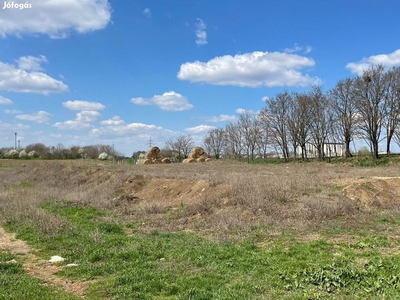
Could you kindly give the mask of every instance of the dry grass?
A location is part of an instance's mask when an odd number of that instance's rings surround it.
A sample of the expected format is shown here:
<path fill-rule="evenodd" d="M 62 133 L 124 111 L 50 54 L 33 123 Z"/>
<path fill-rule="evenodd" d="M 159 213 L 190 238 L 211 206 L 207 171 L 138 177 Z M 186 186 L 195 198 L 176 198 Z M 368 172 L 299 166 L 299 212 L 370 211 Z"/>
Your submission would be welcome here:
<path fill-rule="evenodd" d="M 361 203 L 349 199 L 332 183 L 341 179 L 377 176 L 398 176 L 398 168 L 394 166 L 379 168 L 362 168 L 340 165 L 331 165 L 323 163 L 264 165 L 251 165 L 240 163 L 214 161 L 202 164 L 125 165 L 115 165 L 84 161 L 25 161 L 0 161 L 0 175 L 3 180 L 0 183 L 0 221 L 4 223 L 22 220 L 53 236 L 70 225 L 62 219 L 46 213 L 39 208 L 39 204 L 44 201 L 66 200 L 76 205 L 94 207 L 103 210 L 113 210 L 120 218 L 119 222 L 140 223 L 141 230 L 168 230 L 172 231 L 191 230 L 224 238 L 234 233 L 240 236 L 245 236 L 256 228 L 262 228 L 267 234 L 289 229 L 301 232 L 310 232 L 332 226 L 358 226 L 365 223 L 365 218 L 371 215 L 371 210 L 364 209 Z M 171 179 L 183 180 L 175 196 L 178 200 L 186 193 L 192 193 L 184 201 L 166 202 L 166 198 L 171 197 L 171 191 L 165 188 L 165 200 L 162 191 L 157 191 L 157 200 L 151 197 L 153 191 L 148 189 L 146 198 L 135 196 L 139 188 L 144 191 L 148 185 L 148 178 Z M 206 181 L 209 186 L 193 193 L 192 189 L 198 181 Z M 134 184 L 134 189 L 128 192 L 124 187 L 128 184 Z M 100 238 L 94 234 L 93 239 Z"/>

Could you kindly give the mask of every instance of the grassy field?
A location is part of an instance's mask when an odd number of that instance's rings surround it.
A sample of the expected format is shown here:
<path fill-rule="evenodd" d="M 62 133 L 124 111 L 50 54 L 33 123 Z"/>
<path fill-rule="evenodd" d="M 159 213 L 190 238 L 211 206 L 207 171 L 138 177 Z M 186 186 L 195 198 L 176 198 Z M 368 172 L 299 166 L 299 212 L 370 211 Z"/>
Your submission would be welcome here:
<path fill-rule="evenodd" d="M 398 165 L 389 163 L 376 167 L 364 167 L 343 163 L 250 164 L 229 162 L 159 165 L 116 165 L 84 161 L 4 161 L 0 162 L 0 224 L 12 238 L 2 238 L 0 245 L 0 299 L 304 299 L 396 299 L 400 297 L 400 204 L 400 182 Z M 26 242 L 30 251 L 19 251 L 15 244 L 19 240 Z M 62 256 L 65 261 L 52 265 L 47 261 L 54 255 Z"/>

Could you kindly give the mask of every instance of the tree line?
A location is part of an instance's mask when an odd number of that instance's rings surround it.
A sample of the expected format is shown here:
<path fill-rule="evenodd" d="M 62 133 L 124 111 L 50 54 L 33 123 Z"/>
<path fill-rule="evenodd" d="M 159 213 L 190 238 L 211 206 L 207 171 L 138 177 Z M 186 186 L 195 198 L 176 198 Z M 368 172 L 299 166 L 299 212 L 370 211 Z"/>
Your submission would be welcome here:
<path fill-rule="evenodd" d="M 118 160 L 123 159 L 124 155 L 109 145 L 105 145 L 101 144 L 84 146 L 83 147 L 77 146 L 66 147 L 60 143 L 54 146 L 47 146 L 42 143 L 33 143 L 26 146 L 25 148 L 17 149 L 18 151 L 14 157 L 18 159 L 18 155 L 21 151 L 25 151 L 25 153 L 30 153 L 35 152 L 33 157 L 45 159 L 77 159 L 81 158 L 92 159 L 97 159 L 101 153 L 105 152 L 110 156 Z M 14 148 L 2 148 L 0 151 L 0 157 L 6 158 L 8 152 Z"/>
<path fill-rule="evenodd" d="M 387 70 L 381 64 L 364 70 L 362 74 L 352 78 L 347 78 L 339 81 L 331 90 L 324 92 L 320 86 L 313 86 L 309 92 L 290 92 L 286 91 L 276 94 L 274 98 L 267 99 L 265 107 L 255 113 L 248 111 L 241 113 L 236 121 L 229 123 L 223 128 L 216 128 L 209 131 L 203 139 L 203 145 L 206 151 L 217 159 L 223 155 L 231 157 L 240 157 L 244 155 L 253 160 L 256 154 L 266 155 L 272 149 L 278 150 L 287 162 L 291 156 L 295 159 L 307 160 L 308 156 L 307 149 L 310 144 L 316 151 L 318 160 L 325 160 L 324 145 L 339 143 L 344 145 L 344 157 L 351 157 L 352 153 L 350 149 L 351 141 L 363 139 L 368 145 L 373 158 L 379 158 L 379 144 L 386 138 L 386 152 L 390 154 L 392 140 L 400 145 L 400 67 L 393 67 Z"/>

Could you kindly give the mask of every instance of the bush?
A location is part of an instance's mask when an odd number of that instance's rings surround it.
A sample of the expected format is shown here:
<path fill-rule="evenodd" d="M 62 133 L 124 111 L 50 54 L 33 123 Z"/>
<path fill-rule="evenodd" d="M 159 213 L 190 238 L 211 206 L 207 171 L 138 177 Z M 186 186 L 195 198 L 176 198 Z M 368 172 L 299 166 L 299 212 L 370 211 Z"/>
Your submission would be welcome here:
<path fill-rule="evenodd" d="M 17 150 L 13 149 L 11 150 L 7 153 L 6 154 L 6 158 L 9 158 L 14 159 L 19 158 L 19 152 Z"/>
<path fill-rule="evenodd" d="M 22 150 L 19 154 L 19 158 L 22 158 L 20 159 L 26 158 L 27 154 L 25 150 Z"/>
<path fill-rule="evenodd" d="M 108 154 L 104 152 L 100 154 L 98 158 L 100 160 L 107 160 L 108 156 Z"/>
<path fill-rule="evenodd" d="M 27 154 L 28 158 L 34 158 L 38 157 L 38 153 L 37 155 L 36 151 L 33 150 L 31 151 Z"/>

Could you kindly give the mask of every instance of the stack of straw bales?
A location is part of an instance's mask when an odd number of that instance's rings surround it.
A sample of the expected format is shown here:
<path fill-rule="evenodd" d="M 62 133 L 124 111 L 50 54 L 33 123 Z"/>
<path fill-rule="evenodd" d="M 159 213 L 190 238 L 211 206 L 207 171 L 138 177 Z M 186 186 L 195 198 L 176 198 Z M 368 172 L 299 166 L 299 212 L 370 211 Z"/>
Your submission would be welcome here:
<path fill-rule="evenodd" d="M 145 164 L 156 164 L 167 163 L 167 162 L 164 158 L 164 157 L 161 153 L 160 149 L 157 147 L 153 147 L 151 148 L 150 148 L 144 159 L 142 163 Z"/>
<path fill-rule="evenodd" d="M 200 147 L 196 147 L 192 149 L 192 151 L 187 159 L 183 160 L 183 163 L 188 163 L 201 162 L 210 161 L 211 159 L 207 153 L 205 152 L 203 148 Z"/>

